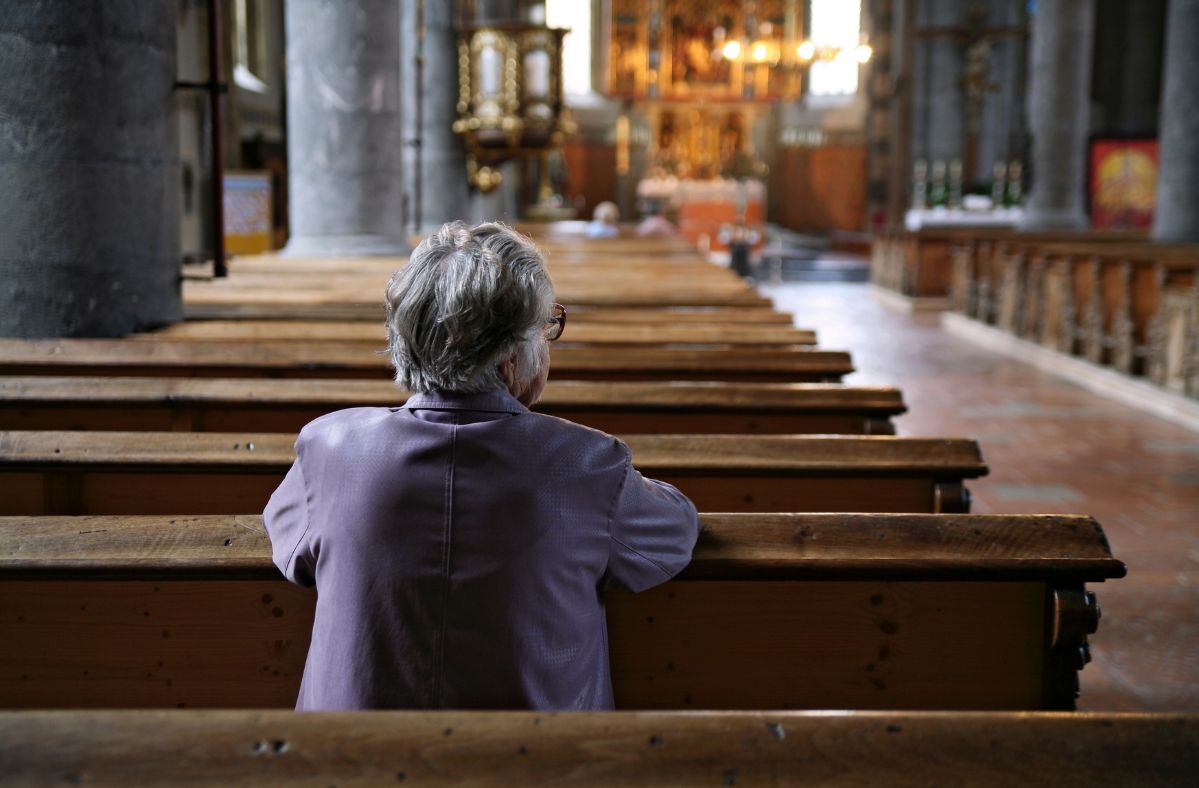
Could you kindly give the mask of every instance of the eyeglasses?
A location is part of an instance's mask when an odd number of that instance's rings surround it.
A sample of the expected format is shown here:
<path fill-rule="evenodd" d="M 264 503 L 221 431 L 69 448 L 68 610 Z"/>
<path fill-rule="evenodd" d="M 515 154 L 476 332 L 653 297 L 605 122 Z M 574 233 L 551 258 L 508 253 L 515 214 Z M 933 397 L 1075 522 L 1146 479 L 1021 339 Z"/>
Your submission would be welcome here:
<path fill-rule="evenodd" d="M 566 325 L 567 312 L 564 306 L 555 302 L 553 305 L 553 314 L 547 318 L 544 327 L 544 334 L 546 339 L 551 342 L 556 341 L 562 334 Z"/>

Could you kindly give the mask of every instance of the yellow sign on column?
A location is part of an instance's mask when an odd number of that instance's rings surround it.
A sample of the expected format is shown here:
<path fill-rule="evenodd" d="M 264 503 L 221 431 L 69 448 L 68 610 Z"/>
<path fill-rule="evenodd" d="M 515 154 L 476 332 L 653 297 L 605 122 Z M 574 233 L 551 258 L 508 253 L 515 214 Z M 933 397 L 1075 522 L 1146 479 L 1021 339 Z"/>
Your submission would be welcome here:
<path fill-rule="evenodd" d="M 271 173 L 265 171 L 225 172 L 223 200 L 226 250 L 232 254 L 258 254 L 271 250 L 272 209 Z"/>

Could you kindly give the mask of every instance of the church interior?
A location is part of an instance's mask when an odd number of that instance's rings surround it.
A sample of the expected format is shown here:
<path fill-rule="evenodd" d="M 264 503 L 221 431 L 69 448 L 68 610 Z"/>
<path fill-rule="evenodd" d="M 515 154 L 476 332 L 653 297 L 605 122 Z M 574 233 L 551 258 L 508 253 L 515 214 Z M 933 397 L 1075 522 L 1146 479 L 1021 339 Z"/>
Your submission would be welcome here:
<path fill-rule="evenodd" d="M 0 0 L 0 645 L 0 783 L 323 784 L 983 784 L 1185 785 L 1199 774 L 1199 35 L 1199 0 L 184 0 L 86 4 Z M 601 587 L 616 710 L 555 714 L 552 709 L 293 712 L 319 596 L 279 575 L 260 513 L 295 457 L 301 427 L 340 408 L 402 406 L 409 393 L 394 383 L 383 293 L 424 238 L 448 222 L 504 222 L 537 244 L 563 310 L 549 355 L 549 382 L 534 410 L 618 436 L 641 474 L 673 484 L 696 504 L 702 529 L 689 567 L 641 594 Z"/>

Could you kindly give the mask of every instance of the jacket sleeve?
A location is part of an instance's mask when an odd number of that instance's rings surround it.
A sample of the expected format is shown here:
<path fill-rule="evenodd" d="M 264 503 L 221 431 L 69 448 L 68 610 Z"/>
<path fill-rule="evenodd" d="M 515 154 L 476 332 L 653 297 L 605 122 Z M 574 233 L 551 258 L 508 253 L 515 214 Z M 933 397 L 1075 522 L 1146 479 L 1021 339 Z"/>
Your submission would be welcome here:
<path fill-rule="evenodd" d="M 624 475 L 609 519 L 610 549 L 608 576 L 619 586 L 635 592 L 644 590 L 670 579 L 689 564 L 699 530 L 698 517 L 694 504 L 674 486 L 643 477 L 632 465 L 628 448 L 621 444 L 625 454 Z"/>
<path fill-rule="evenodd" d="M 263 523 L 271 542 L 273 561 L 288 580 L 303 586 L 315 585 L 315 571 L 316 559 L 310 520 L 308 516 L 308 494 L 299 455 L 280 485 L 274 492 L 263 513 Z"/>

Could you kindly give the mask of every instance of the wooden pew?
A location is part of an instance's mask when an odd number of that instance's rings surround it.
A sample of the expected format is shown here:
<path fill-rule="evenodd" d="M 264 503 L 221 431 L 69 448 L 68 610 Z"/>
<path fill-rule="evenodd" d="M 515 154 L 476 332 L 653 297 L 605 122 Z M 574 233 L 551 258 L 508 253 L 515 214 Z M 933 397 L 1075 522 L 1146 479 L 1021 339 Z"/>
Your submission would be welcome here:
<path fill-rule="evenodd" d="M 777 325 L 711 325 L 696 323 L 668 324 L 592 322 L 577 320 L 573 314 L 568 317 L 568 332 L 560 341 L 561 345 L 596 344 L 631 346 L 696 344 L 730 346 L 771 346 L 816 345 L 816 331 Z M 207 320 L 184 322 L 153 331 L 132 335 L 137 339 L 147 341 L 171 340 L 212 341 L 344 341 L 372 343 L 374 349 L 386 345 L 386 329 L 381 323 L 316 321 L 254 320 Z"/>
<path fill-rule="evenodd" d="M 1124 565 L 1112 557 L 1098 522 L 1081 516 L 705 514 L 692 563 L 673 581 L 639 595 L 611 590 L 606 599 L 615 697 L 619 708 L 721 709 L 744 708 L 1070 709 L 1074 706 L 1078 680 L 1100 612 L 1085 584 L 1124 576 Z M 257 516 L 159 517 L 0 518 L 0 610 L 6 655 L 0 662 L 0 706 L 11 708 L 96 707 L 281 707 L 294 703 L 311 629 L 315 594 L 285 582 L 270 561 L 270 548 Z"/>
<path fill-rule="evenodd" d="M 251 304 L 375 303 L 382 300 L 389 274 L 318 274 L 250 273 L 237 275 L 234 271 L 227 279 L 205 281 L 186 278 L 182 286 L 185 303 L 196 304 L 232 303 Z M 587 279 L 555 283 L 555 299 L 569 307 L 573 305 L 639 307 L 733 306 L 768 307 L 771 302 L 743 283 L 729 280 L 671 282 L 669 287 L 648 282 L 630 274 L 626 276 L 591 277 Z"/>
<path fill-rule="evenodd" d="M 624 435 L 638 468 L 648 476 L 674 483 L 704 511 L 807 511 L 968 512 L 969 494 L 962 482 L 988 473 L 976 443 L 968 439 L 904 438 L 887 436 L 733 435 Z M 260 511 L 294 459 L 294 435 L 277 433 L 239 433 L 0 431 L 0 514 L 210 514 Z"/>
<path fill-rule="evenodd" d="M 1199 714 L 1005 712 L 748 712 L 726 713 L 611 712 L 560 714 L 529 712 L 388 712 L 320 713 L 228 711 L 0 712 L 0 761 L 15 784 L 81 783 L 121 787 L 148 783 L 205 786 L 303 784 L 348 786 L 411 783 L 422 785 L 780 785 L 862 786 L 997 785 L 1178 786 L 1188 784 L 1199 769 Z"/>
<path fill-rule="evenodd" d="M 737 306 L 700 307 L 696 306 L 646 309 L 637 307 L 611 306 L 598 307 L 572 304 L 569 308 L 572 323 L 582 320 L 592 323 L 671 325 L 686 323 L 701 323 L 705 325 L 791 325 L 793 319 L 790 315 L 766 306 L 741 307 Z M 342 304 L 336 303 L 314 304 L 247 304 L 225 303 L 200 304 L 188 303 L 184 304 L 186 320 L 242 320 L 359 321 L 382 322 L 386 316 L 381 297 L 378 302 Z"/>
<path fill-rule="evenodd" d="M 746 284 L 727 268 L 710 264 L 693 253 L 666 252 L 595 253 L 583 246 L 546 250 L 547 270 L 555 284 L 561 281 L 574 285 L 595 279 L 598 273 L 635 276 L 645 284 L 682 280 L 715 284 L 731 291 L 745 290 Z M 390 276 L 408 263 L 404 257 L 284 257 L 268 254 L 259 256 L 239 256 L 229 262 L 230 275 L 238 277 L 249 275 L 314 276 Z"/>
<path fill-rule="evenodd" d="M 361 343 L 333 342 L 308 343 L 286 342 L 228 343 L 78 339 L 24 340 L 0 339 L 0 375 L 94 375 L 230 377 L 291 377 L 384 378 L 390 376 L 389 359 L 384 354 Z M 551 350 L 551 380 L 718 380 L 752 382 L 836 382 L 854 370 L 848 352 L 801 349 L 783 353 L 777 349 L 750 348 L 730 349 L 644 347 L 632 352 L 625 348 L 605 346 L 576 347 L 566 346 Z"/>
<path fill-rule="evenodd" d="M 28 377 L 0 377 L 0 430 L 145 430 L 298 432 L 304 424 L 325 413 L 346 407 L 397 406 L 405 401 L 408 393 L 387 380 L 165 378 L 32 376 Z M 613 433 L 640 434 L 668 433 L 749 434 L 895 434 L 891 419 L 907 410 L 899 390 L 885 387 L 846 387 L 835 384 L 801 384 L 670 382 L 663 383 L 557 381 L 549 384 L 536 410 Z"/>

